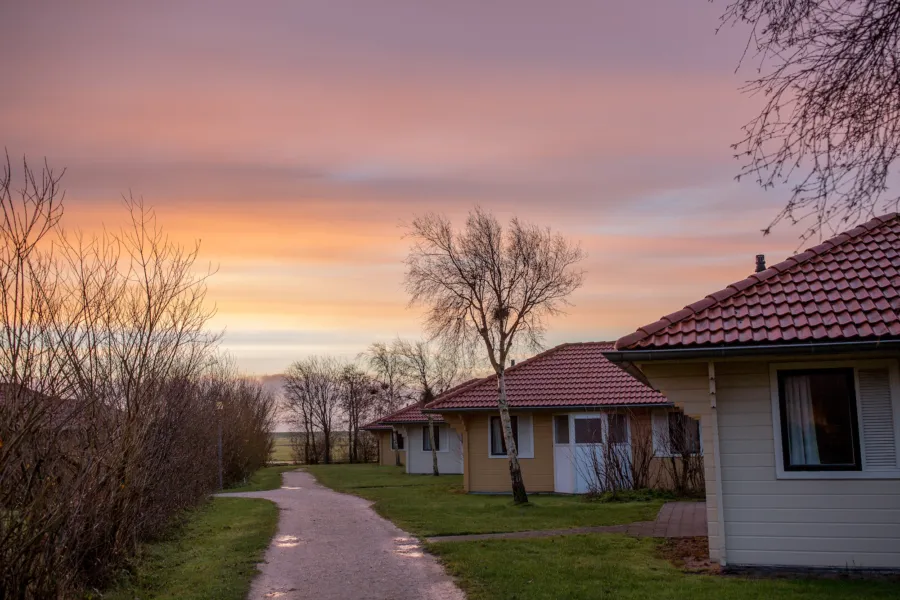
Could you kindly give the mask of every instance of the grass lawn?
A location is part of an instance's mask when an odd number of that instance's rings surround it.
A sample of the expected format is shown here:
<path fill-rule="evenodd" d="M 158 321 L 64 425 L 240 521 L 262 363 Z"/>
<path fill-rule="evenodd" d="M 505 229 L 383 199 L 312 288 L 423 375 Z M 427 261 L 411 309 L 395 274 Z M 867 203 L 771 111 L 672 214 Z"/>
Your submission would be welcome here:
<path fill-rule="evenodd" d="M 297 466 L 288 465 L 286 466 L 277 466 L 265 467 L 256 471 L 245 485 L 226 489 L 225 492 L 239 492 L 262 491 L 280 488 L 282 483 L 281 474 L 286 471 L 297 470 Z"/>
<path fill-rule="evenodd" d="M 462 475 L 407 475 L 402 468 L 371 465 L 317 465 L 304 467 L 323 484 L 338 491 L 354 494 L 374 501 L 377 512 L 411 533 L 426 536 L 502 532 L 620 524 L 654 519 L 663 501 L 609 503 L 590 502 L 576 496 L 532 495 L 528 506 L 515 506 L 509 496 L 471 495 L 462 492 Z"/>
<path fill-rule="evenodd" d="M 862 581 L 795 579 L 752 579 L 724 576 L 686 574 L 656 555 L 657 540 L 598 534 L 524 540 L 495 540 L 484 542 L 447 542 L 428 545 L 429 551 L 438 555 L 452 574 L 458 577 L 470 600 L 485 600 L 499 598 L 521 600 L 536 600 L 565 598 L 569 600 L 606 599 L 637 600 L 808 600 L 895 599 L 900 597 L 900 584 L 880 581 Z"/>
<path fill-rule="evenodd" d="M 132 575 L 113 590 L 104 593 L 103 598 L 111 600 L 232 600 L 241 600 L 246 596 L 252 579 L 257 573 L 257 565 L 276 530 L 278 510 L 274 503 L 265 500 L 237 498 L 215 498 L 206 505 L 190 513 L 183 527 L 175 528 L 167 538 L 143 547 Z"/>

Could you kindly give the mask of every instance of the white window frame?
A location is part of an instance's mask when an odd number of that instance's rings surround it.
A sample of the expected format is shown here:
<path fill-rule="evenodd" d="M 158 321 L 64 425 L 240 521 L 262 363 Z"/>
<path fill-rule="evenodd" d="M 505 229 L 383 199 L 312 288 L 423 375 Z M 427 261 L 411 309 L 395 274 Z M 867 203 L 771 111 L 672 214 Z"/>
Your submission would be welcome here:
<path fill-rule="evenodd" d="M 664 443 L 664 439 L 668 437 L 668 415 L 673 412 L 682 412 L 675 408 L 669 407 L 655 408 L 651 410 L 651 433 L 654 452 L 654 457 L 659 458 L 675 458 L 683 456 L 677 453 L 672 453 L 668 445 Z M 700 452 L 698 456 L 704 456 L 703 427 L 702 419 L 697 419 L 686 414 L 684 415 L 699 422 L 700 448 Z M 665 438 L 661 439 L 664 434 Z"/>
<path fill-rule="evenodd" d="M 898 372 L 898 361 L 894 359 L 875 359 L 871 360 L 858 360 L 770 363 L 770 385 L 776 479 L 793 480 L 817 480 L 900 479 L 900 372 Z M 854 384 L 855 390 L 861 467 L 860 471 L 785 471 L 783 449 L 778 376 L 779 371 L 786 371 L 812 369 L 842 369 L 852 368 L 854 372 Z M 862 400 L 859 387 L 858 369 L 888 369 L 894 421 L 894 431 L 898 469 L 872 471 L 866 469 L 865 454 L 865 442 L 862 424 Z"/>
<path fill-rule="evenodd" d="M 509 415 L 518 417 L 518 458 L 523 459 L 534 459 L 534 450 L 533 413 L 517 413 L 514 415 Z M 507 459 L 509 454 L 492 454 L 491 449 L 492 436 L 491 417 L 499 417 L 499 414 L 490 414 L 487 418 L 487 427 L 488 431 L 487 442 L 487 453 L 489 458 L 494 459 Z M 523 438 L 523 433 L 528 436 Z M 527 440 L 527 444 L 523 443 Z"/>

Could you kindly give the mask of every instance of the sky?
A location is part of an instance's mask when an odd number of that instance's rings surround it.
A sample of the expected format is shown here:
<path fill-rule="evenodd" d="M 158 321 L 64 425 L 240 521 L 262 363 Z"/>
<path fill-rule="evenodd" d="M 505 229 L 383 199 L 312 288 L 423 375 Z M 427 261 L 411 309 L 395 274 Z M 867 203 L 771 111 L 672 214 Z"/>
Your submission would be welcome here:
<path fill-rule="evenodd" d="M 730 148 L 760 102 L 738 90 L 753 73 L 752 63 L 737 71 L 747 32 L 727 27 L 716 33 L 725 0 L 632 0 L 627 2 L 507 0 L 441 2 L 362 0 L 160 2 L 4 2 L 0 8 L 0 44 L 4 83 L 0 90 L 0 141 L 11 155 L 66 168 L 66 225 L 90 232 L 122 223 L 121 194 L 131 192 L 156 208 L 161 224 L 180 242 L 201 241 L 201 260 L 218 268 L 209 285 L 209 299 L 218 308 L 210 327 L 224 331 L 223 346 L 249 374 L 273 374 L 311 353 L 354 357 L 374 341 L 421 336 L 422 309 L 410 306 L 403 285 L 406 224 L 417 214 L 437 210 L 459 221 L 477 204 L 505 219 L 514 216 L 558 230 L 587 250 L 585 285 L 573 295 L 568 313 L 549 322 L 545 346 L 567 341 L 612 340 L 750 274 L 760 252 L 773 264 L 798 250 L 801 229 L 782 225 L 766 238 L 760 233 L 787 199 L 789 189 L 762 190 L 751 180 L 734 181 L 740 166 Z"/>

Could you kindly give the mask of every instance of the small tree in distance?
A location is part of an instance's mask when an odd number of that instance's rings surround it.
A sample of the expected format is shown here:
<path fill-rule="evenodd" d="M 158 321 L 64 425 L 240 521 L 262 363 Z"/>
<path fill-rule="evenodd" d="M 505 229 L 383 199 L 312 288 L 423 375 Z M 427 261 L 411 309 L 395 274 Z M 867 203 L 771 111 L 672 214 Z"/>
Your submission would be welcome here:
<path fill-rule="evenodd" d="M 462 230 L 457 232 L 445 216 L 432 213 L 414 218 L 408 235 L 414 240 L 407 259 L 406 286 L 413 304 L 426 306 L 425 330 L 453 351 L 474 352 L 481 347 L 498 378 L 498 407 L 507 451 L 514 503 L 520 504 L 528 501 L 513 435 L 506 390 L 505 373 L 510 352 L 518 345 L 539 348 L 545 329 L 545 317 L 560 313 L 570 294 L 582 285 L 583 272 L 576 266 L 585 256 L 580 246 L 545 228 L 523 223 L 514 217 L 505 229 L 491 213 L 476 207 L 469 215 Z"/>
<path fill-rule="evenodd" d="M 400 358 L 409 381 L 414 382 L 418 390 L 418 401 L 423 406 L 453 386 L 460 373 L 460 363 L 458 353 L 436 351 L 425 341 L 412 342 L 398 339 L 390 347 Z M 433 475 L 438 477 L 439 471 L 433 419 L 428 413 L 428 430 L 432 459 Z"/>

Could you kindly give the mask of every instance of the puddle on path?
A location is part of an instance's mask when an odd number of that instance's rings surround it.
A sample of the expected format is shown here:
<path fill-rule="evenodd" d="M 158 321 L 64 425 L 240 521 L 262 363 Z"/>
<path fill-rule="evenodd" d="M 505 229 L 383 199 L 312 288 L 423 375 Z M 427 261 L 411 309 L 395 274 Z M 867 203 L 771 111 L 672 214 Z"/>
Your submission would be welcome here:
<path fill-rule="evenodd" d="M 405 537 L 397 537 L 393 539 L 396 546 L 394 553 L 403 556 L 415 558 L 424 556 L 419 543 L 415 538 Z"/>
<path fill-rule="evenodd" d="M 282 486 L 281 489 L 290 490 L 298 490 L 302 489 L 301 487 L 297 486 Z"/>
<path fill-rule="evenodd" d="M 282 535 L 276 537 L 274 541 L 275 545 L 280 548 L 290 548 L 298 546 L 302 541 L 301 539 L 295 536 L 289 535 Z"/>

